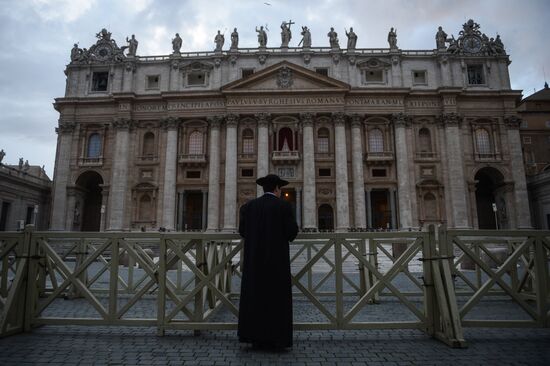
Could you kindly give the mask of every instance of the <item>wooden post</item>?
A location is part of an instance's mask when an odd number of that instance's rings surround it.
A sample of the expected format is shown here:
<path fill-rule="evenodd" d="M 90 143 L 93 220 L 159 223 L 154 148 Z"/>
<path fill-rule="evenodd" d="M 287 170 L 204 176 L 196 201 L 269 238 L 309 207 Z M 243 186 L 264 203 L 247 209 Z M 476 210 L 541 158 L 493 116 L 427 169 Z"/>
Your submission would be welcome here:
<path fill-rule="evenodd" d="M 25 257 L 19 265 L 27 266 L 26 277 L 24 280 L 24 284 L 26 284 L 26 291 L 24 297 L 23 331 L 28 332 L 31 330 L 35 307 L 36 291 L 37 290 L 35 281 L 37 269 L 37 261 L 32 259 L 32 258 L 36 256 L 37 251 L 37 247 L 33 237 L 34 227 L 33 225 L 27 225 L 24 230 L 23 249 L 22 256 Z"/>
<path fill-rule="evenodd" d="M 343 329 L 344 316 L 343 299 L 343 284 L 342 261 L 342 244 L 341 240 L 346 240 L 344 239 L 336 239 L 334 242 L 334 247 L 336 279 L 335 289 L 336 291 L 336 313 L 337 329 Z"/>
<path fill-rule="evenodd" d="M 114 323 L 117 319 L 117 308 L 118 298 L 117 300 L 118 292 L 118 280 L 119 258 L 119 251 L 121 238 L 117 237 L 114 237 L 111 242 L 111 257 L 109 283 L 109 304 L 108 313 L 109 317 L 108 321 Z"/>
<path fill-rule="evenodd" d="M 157 336 L 164 336 L 165 332 L 165 320 L 166 288 L 167 266 L 166 268 L 167 252 L 167 246 L 166 239 L 165 235 L 161 234 L 160 241 L 159 264 L 159 268 L 157 274 L 158 287 L 157 296 Z"/>

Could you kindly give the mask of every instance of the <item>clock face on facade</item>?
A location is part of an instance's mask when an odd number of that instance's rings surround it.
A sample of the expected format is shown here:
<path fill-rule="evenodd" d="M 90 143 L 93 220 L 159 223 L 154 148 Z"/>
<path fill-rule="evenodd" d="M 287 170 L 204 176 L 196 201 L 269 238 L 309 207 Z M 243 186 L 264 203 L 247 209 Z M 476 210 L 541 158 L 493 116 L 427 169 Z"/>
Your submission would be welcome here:
<path fill-rule="evenodd" d="M 482 44 L 480 38 L 476 36 L 465 36 L 463 40 L 463 46 L 465 51 L 472 53 L 476 53 L 480 51 L 481 49 Z"/>
<path fill-rule="evenodd" d="M 112 51 L 110 47 L 106 45 L 100 45 L 96 50 L 96 57 L 100 60 L 106 60 L 110 55 Z"/>

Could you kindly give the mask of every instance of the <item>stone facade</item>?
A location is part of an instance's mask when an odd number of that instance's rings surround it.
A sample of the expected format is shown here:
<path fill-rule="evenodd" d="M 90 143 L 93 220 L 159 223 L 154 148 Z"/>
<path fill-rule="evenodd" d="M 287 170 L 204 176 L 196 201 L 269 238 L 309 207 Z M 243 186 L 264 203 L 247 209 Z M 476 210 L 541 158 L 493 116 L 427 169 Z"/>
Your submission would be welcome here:
<path fill-rule="evenodd" d="M 44 171 L 42 167 L 20 163 L 20 165 L 3 165 L 0 158 L 0 231 L 13 231 L 21 229 L 24 225 L 33 224 L 37 230 L 48 230 L 50 223 L 51 180 Z"/>
<path fill-rule="evenodd" d="M 443 40 L 449 47 L 414 52 L 400 49 L 344 49 L 327 47 L 232 49 L 212 52 L 179 52 L 166 56 L 123 55 L 107 31 L 99 33 L 97 47 L 104 56 L 80 52 L 66 68 L 67 86 L 65 97 L 56 99 L 55 107 L 60 113 L 54 192 L 52 230 L 216 230 L 233 231 L 238 225 L 238 207 L 260 194 L 254 179 L 273 171 L 291 182 L 282 195 L 293 204 L 300 227 L 304 230 L 418 229 L 429 223 L 444 223 L 455 228 L 530 227 L 525 177 L 514 171 L 522 161 L 516 117 L 516 100 L 522 93 L 510 88 L 507 54 L 494 50 L 475 24 L 466 23 L 459 39 Z M 70 219 L 77 205 L 88 219 L 79 226 Z M 497 215 L 492 211 L 492 203 L 496 203 Z"/>

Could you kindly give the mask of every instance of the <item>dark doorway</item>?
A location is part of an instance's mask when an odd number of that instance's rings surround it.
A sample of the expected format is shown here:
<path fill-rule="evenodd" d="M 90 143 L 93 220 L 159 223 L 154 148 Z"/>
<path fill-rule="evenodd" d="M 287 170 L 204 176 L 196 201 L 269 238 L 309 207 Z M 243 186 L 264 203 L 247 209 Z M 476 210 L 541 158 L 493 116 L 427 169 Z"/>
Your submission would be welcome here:
<path fill-rule="evenodd" d="M 330 231 L 334 230 L 334 218 L 333 211 L 332 207 L 328 204 L 321 204 L 318 209 L 318 229 L 322 231 Z"/>
<path fill-rule="evenodd" d="M 103 184 L 103 179 L 99 174 L 93 171 L 89 171 L 80 175 L 75 184 L 84 192 L 84 199 L 81 213 L 75 213 L 75 217 L 81 217 L 80 223 L 75 222 L 76 229 L 80 228 L 81 231 L 99 231 L 101 226 L 101 219 L 102 191 L 101 185 Z"/>
<path fill-rule="evenodd" d="M 5 231 L 9 212 L 10 208 L 10 203 L 8 202 L 2 202 L 2 205 L 0 215 L 0 231 Z"/>
<path fill-rule="evenodd" d="M 391 212 L 387 190 L 372 190 L 371 193 L 371 202 L 372 224 L 374 229 L 385 229 L 390 227 L 391 221 Z"/>
<path fill-rule="evenodd" d="M 291 204 L 295 219 L 297 217 L 296 212 L 296 193 L 294 189 L 295 188 L 285 188 L 287 189 L 282 189 L 281 196 L 282 199 L 290 203 Z"/>
<path fill-rule="evenodd" d="M 498 190 L 503 186 L 503 176 L 499 171 L 493 168 L 488 167 L 479 170 L 475 176 L 476 184 L 476 201 L 478 221 L 478 225 L 479 229 L 497 229 L 497 221 L 499 230 L 504 227 L 504 219 L 506 208 L 502 194 L 499 195 Z M 497 208 L 497 214 L 496 216 L 492 205 L 495 204 Z"/>
<path fill-rule="evenodd" d="M 203 226 L 202 220 L 203 212 L 202 213 L 203 205 L 203 196 L 202 192 L 198 191 L 199 192 L 185 192 L 184 216 L 183 227 L 184 231 L 187 230 L 202 230 Z"/>

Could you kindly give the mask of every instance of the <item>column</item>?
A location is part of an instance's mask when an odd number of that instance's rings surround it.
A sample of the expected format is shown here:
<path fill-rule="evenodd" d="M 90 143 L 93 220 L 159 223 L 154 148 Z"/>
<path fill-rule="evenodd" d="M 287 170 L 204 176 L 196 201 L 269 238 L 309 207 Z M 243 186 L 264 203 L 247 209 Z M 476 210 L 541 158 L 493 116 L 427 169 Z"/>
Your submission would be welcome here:
<path fill-rule="evenodd" d="M 268 127 L 270 118 L 269 114 L 264 113 L 256 114 L 257 125 L 258 123 L 257 154 L 257 178 L 259 178 L 267 175 L 269 171 L 269 129 Z M 257 185 L 257 197 L 261 196 L 264 192 L 261 186 Z"/>
<path fill-rule="evenodd" d="M 352 166 L 353 188 L 354 214 L 356 228 L 366 228 L 365 194 L 364 180 L 363 161 L 362 135 L 361 124 L 361 117 L 358 115 L 353 115 L 351 121 L 352 155 Z"/>
<path fill-rule="evenodd" d="M 371 190 L 372 189 L 368 188 L 365 193 L 366 201 L 367 221 L 367 226 L 369 229 L 372 228 L 373 223 L 372 222 L 372 213 L 373 211 L 371 205 Z"/>
<path fill-rule="evenodd" d="M 207 228 L 207 208 L 208 192 L 205 190 L 203 190 L 202 193 L 202 229 L 204 232 Z"/>
<path fill-rule="evenodd" d="M 335 153 L 336 179 L 336 231 L 346 231 L 350 228 L 349 211 L 349 196 L 348 183 L 347 160 L 347 146 L 345 126 L 345 115 L 342 113 L 335 113 L 333 116 L 333 120 L 335 127 L 335 145 L 336 149 Z"/>
<path fill-rule="evenodd" d="M 302 224 L 304 229 L 309 230 L 317 230 L 316 202 L 315 163 L 314 156 L 314 138 L 313 131 L 314 117 L 312 113 L 305 113 L 301 115 L 301 120 L 303 128 L 303 220 Z"/>
<path fill-rule="evenodd" d="M 177 163 L 178 133 L 178 120 L 173 117 L 169 117 L 161 121 L 167 132 L 166 137 L 165 166 L 164 173 L 162 223 L 162 226 L 171 231 L 175 229 L 176 205 L 176 185 Z"/>
<path fill-rule="evenodd" d="M 177 193 L 178 198 L 177 203 L 178 201 L 177 217 L 176 230 L 179 231 L 183 231 L 184 227 L 183 228 L 184 200 L 184 191 L 182 191 Z"/>
<path fill-rule="evenodd" d="M 514 198 L 515 206 L 516 224 L 518 229 L 528 229 L 532 228 L 531 221 L 525 175 L 519 130 L 521 119 L 516 116 L 511 116 L 505 119 L 506 125 L 508 129 L 508 142 L 510 150 L 510 154 L 512 175 L 514 182 Z"/>
<path fill-rule="evenodd" d="M 122 230 L 126 211 L 126 204 L 128 173 L 129 141 L 129 131 L 131 127 L 131 120 L 123 118 L 119 118 L 114 120 L 112 125 L 116 131 L 113 159 L 110 189 L 109 221 L 108 230 Z"/>
<path fill-rule="evenodd" d="M 70 230 L 71 228 L 67 227 L 65 222 L 67 206 L 67 186 L 69 182 L 71 149 L 72 134 L 76 126 L 75 122 L 59 122 L 59 126 L 56 129 L 58 136 L 57 157 L 55 165 L 52 213 L 51 222 L 50 226 L 52 230 Z"/>
<path fill-rule="evenodd" d="M 400 229 L 408 229 L 412 227 L 411 189 L 409 171 L 409 157 L 407 153 L 406 128 L 407 118 L 404 114 L 400 113 L 392 115 L 395 129 L 396 162 L 396 166 L 398 185 L 398 197 Z"/>
<path fill-rule="evenodd" d="M 302 221 L 301 214 L 302 206 L 301 197 L 302 197 L 300 188 L 296 188 L 296 219 L 298 226 L 299 230 L 302 226 L 301 225 Z"/>
<path fill-rule="evenodd" d="M 219 181 L 220 159 L 220 147 L 219 149 L 220 140 L 219 136 L 220 132 L 220 125 L 222 118 L 217 116 L 208 119 L 210 139 L 209 144 L 209 165 L 208 208 L 207 231 L 215 231 L 219 229 Z"/>
<path fill-rule="evenodd" d="M 102 192 L 101 190 L 102 200 L 100 210 L 101 215 L 100 218 L 100 230 L 101 232 L 105 231 L 106 223 L 106 208 L 108 205 L 108 199 L 109 189 L 108 185 L 103 184 L 99 186 L 102 188 Z"/>
<path fill-rule="evenodd" d="M 460 130 L 459 126 L 460 118 L 456 113 L 447 113 L 442 116 L 442 121 L 445 126 L 445 135 L 447 151 L 447 163 L 449 178 L 449 185 L 451 202 L 450 203 L 452 209 L 453 219 L 451 227 L 459 229 L 470 228 L 468 217 L 467 204 L 467 195 L 466 184 L 464 175 L 463 152 L 460 139 Z"/>
<path fill-rule="evenodd" d="M 225 165 L 225 178 L 224 201 L 224 231 L 236 231 L 237 187 L 237 134 L 238 116 L 231 114 L 226 117 L 226 142 Z"/>
<path fill-rule="evenodd" d="M 391 228 L 393 229 L 397 228 L 397 218 L 396 213 L 397 209 L 395 199 L 395 190 L 396 189 L 393 188 L 389 189 L 390 200 L 391 220 Z"/>

